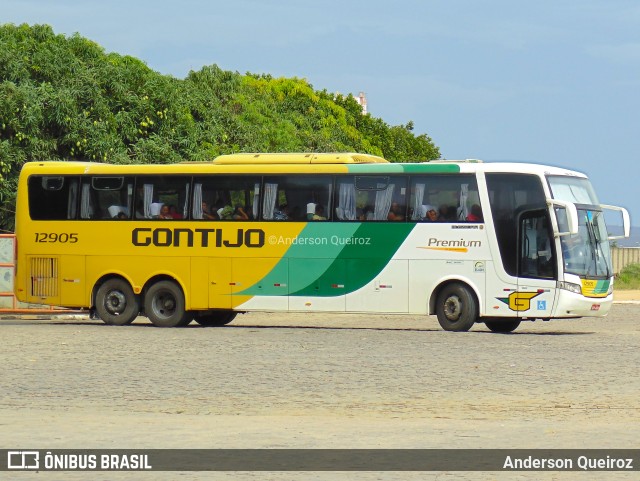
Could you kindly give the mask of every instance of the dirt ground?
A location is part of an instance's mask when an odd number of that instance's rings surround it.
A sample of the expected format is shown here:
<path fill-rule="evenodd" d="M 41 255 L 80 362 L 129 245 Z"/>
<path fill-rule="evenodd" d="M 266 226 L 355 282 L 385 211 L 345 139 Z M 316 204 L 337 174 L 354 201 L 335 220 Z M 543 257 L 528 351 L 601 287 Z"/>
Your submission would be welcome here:
<path fill-rule="evenodd" d="M 185 329 L 156 329 L 144 318 L 127 327 L 114 327 L 84 318 L 0 319 L 0 447 L 11 449 L 341 448 L 586 449 L 638 448 L 640 436 L 640 291 L 616 291 L 616 301 L 608 317 L 522 324 L 513 335 L 492 334 L 481 324 L 468 333 L 443 333 L 433 316 L 339 315 L 279 313 L 245 314 L 223 329 L 205 329 L 194 324 Z M 440 473 L 200 473 L 83 473 L 41 472 L 0 479 L 82 480 L 87 479 L 203 480 L 207 479 L 332 480 L 420 480 L 427 479 L 510 480 L 637 479 L 637 473 L 527 472 L 462 473 L 453 471 Z"/>
<path fill-rule="evenodd" d="M 614 301 L 636 301 L 640 302 L 640 290 L 621 290 L 617 289 L 619 290 L 614 290 Z"/>

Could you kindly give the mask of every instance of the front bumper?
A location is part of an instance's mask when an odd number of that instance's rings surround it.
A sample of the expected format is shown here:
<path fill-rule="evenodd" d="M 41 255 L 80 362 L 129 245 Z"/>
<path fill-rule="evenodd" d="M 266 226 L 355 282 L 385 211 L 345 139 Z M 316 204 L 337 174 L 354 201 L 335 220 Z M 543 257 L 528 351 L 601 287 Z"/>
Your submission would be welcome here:
<path fill-rule="evenodd" d="M 562 289 L 558 289 L 557 294 L 557 301 L 552 318 L 590 317 L 603 317 L 607 315 L 610 310 L 613 303 L 613 294 L 610 294 L 606 297 L 585 297 L 584 295 L 578 294 Z"/>

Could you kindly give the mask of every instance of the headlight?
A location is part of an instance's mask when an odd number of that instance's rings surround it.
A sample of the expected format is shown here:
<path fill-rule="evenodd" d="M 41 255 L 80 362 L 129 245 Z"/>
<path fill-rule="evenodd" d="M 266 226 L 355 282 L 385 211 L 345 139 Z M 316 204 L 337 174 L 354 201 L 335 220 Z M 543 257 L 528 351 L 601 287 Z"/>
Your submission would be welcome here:
<path fill-rule="evenodd" d="M 557 288 L 562 289 L 578 294 L 582 295 L 581 287 L 580 285 L 568 282 L 562 281 L 558 281 L 557 284 Z"/>

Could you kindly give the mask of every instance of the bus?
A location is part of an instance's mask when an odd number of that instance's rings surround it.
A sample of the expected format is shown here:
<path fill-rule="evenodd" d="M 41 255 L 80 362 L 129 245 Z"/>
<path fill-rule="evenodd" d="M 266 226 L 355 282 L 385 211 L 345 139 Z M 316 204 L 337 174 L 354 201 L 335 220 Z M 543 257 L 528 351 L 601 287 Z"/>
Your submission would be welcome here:
<path fill-rule="evenodd" d="M 520 163 L 486 163 L 474 160 L 398 164 L 373 155 L 350 153 L 259 153 L 222 155 L 209 162 L 142 165 L 118 165 L 73 161 L 28 162 L 21 169 L 17 194 L 15 296 L 23 302 L 89 310 L 109 325 L 128 325 L 142 314 L 158 327 L 179 327 L 195 321 L 203 326 L 222 326 L 232 321 L 238 312 L 269 311 L 435 315 L 444 331 L 467 331 L 478 322 L 494 332 L 505 333 L 515 330 L 522 321 L 605 316 L 612 306 L 613 277 L 609 236 L 603 213 L 608 209 L 621 218 L 625 236 L 629 236 L 629 215 L 625 209 L 600 203 L 586 175 L 557 167 Z"/>

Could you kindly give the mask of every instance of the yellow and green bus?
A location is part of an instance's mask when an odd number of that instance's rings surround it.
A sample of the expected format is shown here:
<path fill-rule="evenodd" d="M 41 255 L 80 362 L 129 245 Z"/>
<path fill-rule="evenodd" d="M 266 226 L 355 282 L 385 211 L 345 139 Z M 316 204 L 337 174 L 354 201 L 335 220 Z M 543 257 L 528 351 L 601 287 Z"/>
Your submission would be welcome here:
<path fill-rule="evenodd" d="M 626 209 L 600 204 L 586 175 L 564 169 L 530 164 L 437 161 L 408 164 L 389 163 L 381 157 L 351 153 L 258 154 L 223 155 L 210 162 L 143 165 L 114 165 L 85 162 L 32 162 L 24 164 L 19 181 L 16 218 L 17 258 L 15 293 L 19 301 L 91 310 L 107 324 L 126 325 L 142 314 L 158 327 L 178 327 L 194 321 L 204 326 L 225 326 L 240 312 L 269 311 L 435 314 L 444 330 L 466 331 L 479 322 L 495 332 L 511 332 L 524 320 L 605 316 L 611 307 L 613 278 L 609 241 L 603 211 L 609 208 L 620 212 L 627 237 L 630 221 Z"/>

